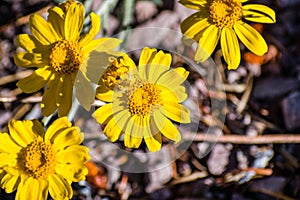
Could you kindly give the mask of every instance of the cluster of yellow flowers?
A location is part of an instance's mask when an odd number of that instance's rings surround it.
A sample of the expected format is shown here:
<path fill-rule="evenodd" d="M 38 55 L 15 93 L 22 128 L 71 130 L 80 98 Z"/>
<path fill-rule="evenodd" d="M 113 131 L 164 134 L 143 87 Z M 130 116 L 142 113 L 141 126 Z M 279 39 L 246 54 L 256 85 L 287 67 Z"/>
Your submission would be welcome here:
<path fill-rule="evenodd" d="M 185 123 L 190 123 L 190 110 L 181 104 L 188 98 L 183 84 L 189 74 L 183 67 L 170 68 L 172 60 L 171 54 L 151 48 L 146 47 L 142 50 L 138 65 L 126 54 L 114 51 L 121 41 L 113 38 L 106 38 L 94 39 L 100 28 L 100 17 L 94 13 L 90 13 L 91 27 L 87 32 L 82 34 L 84 19 L 84 5 L 73 0 L 69 0 L 48 10 L 47 21 L 38 14 L 33 14 L 30 18 L 30 28 L 32 35 L 22 34 L 17 36 L 16 43 L 25 50 L 15 54 L 14 61 L 19 66 L 27 68 L 38 67 L 30 76 L 19 81 L 16 85 L 27 93 L 33 93 L 46 86 L 41 104 L 41 111 L 44 116 L 48 116 L 58 110 L 58 118 L 45 132 L 43 126 L 36 120 L 10 121 L 8 127 L 9 133 L 0 133 L 0 185 L 8 193 L 17 190 L 16 199 L 20 200 L 35 199 L 47 199 L 49 193 L 53 199 L 70 199 L 73 195 L 70 183 L 84 180 L 87 173 L 85 164 L 89 157 L 88 148 L 82 145 L 83 135 L 78 127 L 72 125 L 65 116 L 69 113 L 72 105 L 74 85 L 77 97 L 85 108 L 89 109 L 95 97 L 108 103 L 94 111 L 93 116 L 97 122 L 104 125 L 104 134 L 114 143 L 123 133 L 125 146 L 131 148 L 138 148 L 144 139 L 146 145 L 150 151 L 154 152 L 160 150 L 163 136 L 177 143 L 181 140 L 181 135 L 172 122 Z M 240 51 L 237 37 L 243 42 L 248 49 L 260 56 L 267 51 L 267 46 L 261 35 L 253 28 L 242 21 L 244 19 L 256 22 L 275 23 L 275 12 L 266 6 L 249 4 L 241 6 L 247 0 L 179 0 L 183 5 L 200 11 L 187 18 L 180 26 L 186 38 L 195 39 L 199 44 L 195 57 L 195 61 L 204 61 L 211 55 L 220 37 L 222 52 L 229 69 L 236 69 L 240 61 Z M 98 85 L 95 95 L 86 96 L 86 90 L 91 91 L 90 82 L 96 79 L 89 76 L 90 69 L 96 73 Z"/>

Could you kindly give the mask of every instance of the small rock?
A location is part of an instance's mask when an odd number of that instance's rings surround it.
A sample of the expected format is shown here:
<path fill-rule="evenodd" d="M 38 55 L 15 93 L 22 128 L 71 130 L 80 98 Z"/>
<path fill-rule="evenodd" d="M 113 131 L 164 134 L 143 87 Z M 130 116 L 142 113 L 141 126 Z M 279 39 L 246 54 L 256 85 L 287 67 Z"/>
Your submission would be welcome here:
<path fill-rule="evenodd" d="M 296 92 L 292 93 L 281 102 L 281 106 L 284 119 L 285 125 L 288 130 L 293 130 L 299 128 L 300 128 L 300 103 L 299 105 L 300 99 L 300 92 Z"/>

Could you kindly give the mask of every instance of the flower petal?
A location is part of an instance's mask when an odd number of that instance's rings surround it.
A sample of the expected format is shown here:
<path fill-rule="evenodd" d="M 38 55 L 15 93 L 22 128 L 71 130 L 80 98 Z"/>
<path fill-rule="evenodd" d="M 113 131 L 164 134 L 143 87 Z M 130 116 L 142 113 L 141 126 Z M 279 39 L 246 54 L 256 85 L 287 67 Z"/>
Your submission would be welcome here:
<path fill-rule="evenodd" d="M 151 152 L 155 152 L 160 150 L 161 148 L 162 143 L 161 134 L 159 133 L 153 136 L 150 130 L 150 128 L 151 127 L 147 126 L 147 132 L 145 134 L 144 139 L 148 148 Z"/>
<path fill-rule="evenodd" d="M 16 44 L 21 47 L 27 51 L 31 53 L 33 53 L 33 49 L 37 48 L 36 47 L 36 43 L 38 42 L 33 36 L 26 34 L 19 34 L 16 38 Z"/>
<path fill-rule="evenodd" d="M 88 161 L 90 158 L 88 151 L 89 151 L 87 147 L 79 145 L 73 145 L 64 150 L 59 152 L 57 155 L 57 164 L 55 168 L 56 173 L 61 175 L 66 179 L 71 181 L 78 182 L 85 179 L 85 176 L 88 172 L 87 168 L 83 164 Z"/>
<path fill-rule="evenodd" d="M 107 104 L 103 106 L 102 106 L 96 110 L 93 114 L 93 116 L 99 124 L 104 124 L 105 120 L 106 122 L 107 120 L 112 114 L 112 103 L 109 103 Z"/>
<path fill-rule="evenodd" d="M 57 108 L 56 103 L 56 99 L 52 97 L 57 93 L 57 87 L 59 79 L 60 78 L 56 78 L 56 74 L 52 74 L 52 75 L 49 80 L 46 88 L 44 92 L 41 104 L 41 109 L 43 116 L 48 116 L 54 113 L 54 112 Z"/>
<path fill-rule="evenodd" d="M 21 147 L 17 144 L 16 144 L 8 133 L 0 133 L 0 153 L 16 153 L 20 151 Z"/>
<path fill-rule="evenodd" d="M 57 119 L 50 125 L 45 134 L 44 141 L 47 142 L 54 143 L 54 141 L 59 134 L 64 130 L 72 126 L 72 124 L 73 123 L 69 122 L 67 117 L 62 117 Z"/>
<path fill-rule="evenodd" d="M 53 43 L 59 40 L 59 38 L 55 31 L 52 28 L 45 20 L 44 18 L 37 14 L 34 14 L 30 16 L 30 29 L 33 35 L 40 43 L 44 45 L 48 45 Z"/>
<path fill-rule="evenodd" d="M 243 18 L 250 21 L 262 23 L 274 23 L 276 22 L 276 18 L 275 13 L 272 9 L 267 6 L 258 4 L 248 4 L 243 6 Z"/>
<path fill-rule="evenodd" d="M 150 63 L 150 65 L 142 66 L 139 67 L 146 67 L 147 80 L 152 83 L 156 82 L 160 75 L 161 75 L 170 68 L 171 62 L 172 62 L 172 58 L 170 54 L 168 53 L 164 53 L 161 51 L 157 52 L 154 57 Z"/>
<path fill-rule="evenodd" d="M 187 37 L 193 39 L 197 42 L 199 41 L 201 35 L 200 33 L 204 30 L 210 25 L 206 18 L 203 14 L 203 12 L 198 12 L 196 13 L 195 13 L 190 16 L 183 21 L 180 26 L 182 33 Z"/>
<path fill-rule="evenodd" d="M 181 0 L 178 2 L 185 6 L 192 9 L 199 10 L 203 5 L 207 3 L 207 0 Z"/>
<path fill-rule="evenodd" d="M 47 82 L 52 72 L 46 68 L 42 68 L 35 70 L 31 75 L 17 82 L 17 85 L 23 92 L 28 93 L 32 93 L 37 91 L 44 87 L 44 86 Z"/>
<path fill-rule="evenodd" d="M 66 116 L 69 112 L 71 108 L 72 104 L 72 102 L 73 96 L 72 98 L 73 92 L 73 84 L 72 77 L 69 75 L 64 75 L 60 77 L 57 88 L 56 98 L 56 102 L 58 109 L 58 115 L 59 117 Z"/>
<path fill-rule="evenodd" d="M 28 177 L 25 181 L 24 179 L 24 183 L 19 184 L 19 186 L 17 189 L 16 199 L 20 200 L 37 199 L 47 199 L 48 195 L 48 181 L 41 179 L 36 179 L 32 177 Z"/>
<path fill-rule="evenodd" d="M 106 136 L 111 142 L 115 142 L 120 136 L 122 131 L 118 124 L 117 123 L 116 119 L 113 116 L 113 118 L 109 120 L 105 127 L 103 131 Z"/>
<path fill-rule="evenodd" d="M 181 136 L 178 130 L 173 124 L 170 120 L 169 120 L 160 112 L 155 112 L 153 116 L 154 116 L 154 121 L 157 127 L 159 127 L 159 131 L 166 137 L 171 140 L 175 141 L 175 143 L 177 143 L 181 140 Z"/>
<path fill-rule="evenodd" d="M 157 50 L 155 48 L 151 49 L 147 47 L 143 48 L 142 52 L 141 52 L 138 66 L 140 67 L 142 66 L 146 66 L 149 62 L 150 64 L 152 60 L 156 54 Z"/>
<path fill-rule="evenodd" d="M 48 12 L 49 13 L 47 19 L 48 17 L 48 21 L 53 28 L 56 32 L 57 33 L 59 38 L 63 39 L 64 37 L 64 13 L 62 9 L 60 7 L 56 6 L 54 7 L 49 9 Z"/>
<path fill-rule="evenodd" d="M 43 131 L 42 125 L 36 120 L 25 120 L 23 121 L 11 120 L 8 125 L 9 130 L 12 138 L 16 143 L 23 147 L 25 147 L 33 141 L 39 138 L 45 133 L 41 132 L 43 133 L 40 132 Z"/>
<path fill-rule="evenodd" d="M 96 93 L 96 98 L 103 101 L 110 102 L 112 101 L 113 91 L 108 88 L 105 85 L 104 87 L 104 83 L 102 84 L 100 84 L 98 88 L 97 86 Z"/>
<path fill-rule="evenodd" d="M 72 3 L 67 11 L 65 19 L 64 30 L 65 39 L 72 41 L 76 41 L 78 40 L 83 27 L 84 17 L 84 8 L 83 4 Z"/>
<path fill-rule="evenodd" d="M 16 65 L 20 66 L 25 68 L 36 67 L 42 66 L 47 64 L 48 63 L 44 60 L 43 59 L 41 54 L 37 53 L 19 52 L 14 55 L 14 61 Z"/>
<path fill-rule="evenodd" d="M 230 28 L 223 28 L 221 36 L 221 46 L 223 55 L 225 60 L 228 65 L 228 69 L 233 69 L 235 70 L 239 65 L 241 57 L 238 39 L 237 38 L 235 32 Z"/>
<path fill-rule="evenodd" d="M 186 79 L 186 76 L 181 76 L 183 75 L 179 73 L 178 70 L 184 70 L 184 68 L 180 69 L 174 70 L 173 69 L 168 71 L 160 76 L 157 81 L 158 84 L 162 84 L 163 85 L 167 88 L 172 88 L 180 86 Z M 187 73 L 188 75 L 188 72 Z"/>
<path fill-rule="evenodd" d="M 234 25 L 234 29 L 238 37 L 247 48 L 254 53 L 261 56 L 262 55 L 266 53 L 268 49 L 268 47 L 265 41 L 261 35 L 251 26 L 245 23 L 241 22 L 242 23 L 237 23 Z"/>
<path fill-rule="evenodd" d="M 166 100 L 165 98 L 164 101 L 163 108 L 164 106 L 166 116 L 175 121 L 181 123 L 190 123 L 190 111 L 187 107 L 176 102 Z"/>
<path fill-rule="evenodd" d="M 73 195 L 73 191 L 68 181 L 62 177 L 63 176 L 56 174 L 54 174 L 48 177 L 49 183 L 49 192 L 52 198 L 55 199 L 71 199 Z"/>
<path fill-rule="evenodd" d="M 75 89 L 76 97 L 79 102 L 82 106 L 82 107 L 88 111 L 90 110 L 91 106 L 95 99 L 95 91 L 91 84 L 90 80 L 89 80 L 84 76 L 82 71 L 80 70 L 79 70 L 76 77 L 75 84 Z"/>
<path fill-rule="evenodd" d="M 53 143 L 53 148 L 58 151 L 64 149 L 69 146 L 74 145 L 78 145 L 83 142 L 84 136 L 82 132 L 81 133 L 79 127 L 73 126 L 74 127 L 67 128 L 59 133 L 56 137 Z"/>
<path fill-rule="evenodd" d="M 6 174 L 1 180 L 1 184 L 0 182 L 1 188 L 5 189 L 5 192 L 10 193 L 16 190 L 20 182 L 20 177 L 21 176 L 17 175 Z"/>
<path fill-rule="evenodd" d="M 196 52 L 195 59 L 197 61 L 202 62 L 204 61 L 211 55 L 215 48 L 218 43 L 221 33 L 220 29 L 213 25 L 211 25 L 203 31 L 203 33 L 199 41 L 198 47 Z"/>
<path fill-rule="evenodd" d="M 97 14 L 93 13 L 90 14 L 91 23 L 91 27 L 87 33 L 86 33 L 82 36 L 81 37 L 79 41 L 80 45 L 80 46 L 84 46 L 88 44 L 91 40 L 93 40 L 98 33 L 100 28 L 100 18 Z"/>

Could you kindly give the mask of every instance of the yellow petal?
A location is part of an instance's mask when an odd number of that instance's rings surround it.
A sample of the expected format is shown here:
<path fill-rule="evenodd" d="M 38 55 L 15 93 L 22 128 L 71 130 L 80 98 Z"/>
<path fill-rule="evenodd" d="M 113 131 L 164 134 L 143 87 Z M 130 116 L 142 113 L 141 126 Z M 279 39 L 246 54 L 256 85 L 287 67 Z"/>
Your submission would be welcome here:
<path fill-rule="evenodd" d="M 3 169 L 3 168 L 7 168 L 7 166 L 12 166 L 12 167 L 16 166 L 17 160 L 17 153 L 20 153 L 15 150 L 13 151 L 15 152 L 7 150 L 11 153 L 6 153 L 0 152 L 0 168 Z M 19 146 L 17 146 L 17 150 L 21 150 Z M 1 170 L 0 171 L 0 179 L 2 179 L 1 176 Z"/>
<path fill-rule="evenodd" d="M 104 123 L 112 114 L 112 103 L 109 103 L 99 108 L 93 113 L 93 117 L 95 118 L 98 123 L 103 124 L 104 124 Z"/>
<path fill-rule="evenodd" d="M 59 38 L 63 39 L 64 37 L 64 13 L 62 9 L 60 7 L 56 6 L 54 7 L 49 9 L 48 12 L 49 13 L 47 19 L 50 24 L 56 32 Z"/>
<path fill-rule="evenodd" d="M 20 177 L 18 175 L 16 176 L 17 175 L 6 174 L 1 180 L 1 188 L 5 189 L 5 192 L 10 193 L 16 190 L 20 181 Z"/>
<path fill-rule="evenodd" d="M 155 82 L 156 82 L 159 77 L 160 76 L 166 71 L 169 69 L 172 61 L 172 59 L 171 55 L 167 53 L 163 53 L 162 51 L 159 51 L 154 57 L 150 65 L 142 66 L 139 67 L 146 67 L 147 80 L 154 83 Z"/>
<path fill-rule="evenodd" d="M 276 22 L 276 18 L 275 13 L 272 9 L 267 6 L 258 4 L 248 4 L 244 6 L 243 7 L 243 18 L 250 21 L 262 23 L 274 23 Z"/>
<path fill-rule="evenodd" d="M 170 101 L 164 100 L 164 102 L 163 106 L 165 110 L 166 116 L 175 121 L 181 123 L 190 123 L 190 110 L 186 107 L 185 106 L 172 101 Z"/>
<path fill-rule="evenodd" d="M 44 45 L 48 45 L 53 43 L 60 39 L 59 38 L 55 31 L 52 28 L 45 20 L 44 18 L 37 14 L 33 14 L 30 18 L 30 28 L 33 35 L 40 43 Z"/>
<path fill-rule="evenodd" d="M 105 86 L 103 84 L 99 86 L 96 90 L 96 98 L 103 101 L 110 102 L 112 101 L 113 91 L 109 89 Z"/>
<path fill-rule="evenodd" d="M 115 142 L 120 136 L 122 131 L 119 127 L 114 117 L 113 118 L 109 120 L 105 127 L 103 131 L 104 133 L 111 142 Z"/>
<path fill-rule="evenodd" d="M 13 141 L 13 140 L 9 134 L 5 133 L 0 133 L 0 153 L 4 153 L 2 152 L 9 153 L 16 153 L 20 151 L 21 147 Z"/>
<path fill-rule="evenodd" d="M 59 134 L 64 130 L 72 126 L 72 123 L 68 121 L 68 118 L 66 117 L 63 117 L 56 119 L 49 127 L 46 132 L 45 135 L 44 141 L 47 142 L 54 143 L 54 141 Z"/>
<path fill-rule="evenodd" d="M 41 109 L 43 116 L 48 116 L 54 113 L 54 112 L 57 108 L 56 103 L 56 99 L 52 97 L 54 97 L 56 95 L 57 91 L 57 87 L 59 79 L 60 78 L 56 78 L 56 74 L 52 74 L 52 75 L 49 80 L 42 99 L 41 105 Z"/>
<path fill-rule="evenodd" d="M 185 6 L 192 9 L 199 10 L 203 5 L 207 3 L 207 0 L 181 0 L 178 2 Z"/>
<path fill-rule="evenodd" d="M 115 38 L 101 38 L 96 40 L 95 40 L 89 43 L 88 46 L 93 42 L 97 42 L 98 46 L 97 44 L 94 48 L 95 51 L 100 52 L 106 52 L 114 49 L 118 47 L 122 42 L 122 40 Z M 85 50 L 87 49 L 83 48 L 84 51 L 87 51 Z M 87 47 L 90 48 L 92 47 Z"/>
<path fill-rule="evenodd" d="M 126 133 L 124 135 L 124 145 L 129 148 L 138 148 L 140 145 L 142 141 L 143 137 L 136 137 L 133 135 Z"/>
<path fill-rule="evenodd" d="M 71 108 L 72 104 L 73 87 L 73 83 L 72 78 L 70 75 L 65 75 L 60 77 L 57 88 L 56 101 L 58 109 L 58 115 L 59 117 L 66 116 L 69 112 Z"/>
<path fill-rule="evenodd" d="M 266 53 L 268 49 L 268 47 L 265 41 L 261 35 L 251 26 L 245 23 L 241 22 L 242 23 L 237 23 L 234 25 L 234 29 L 238 37 L 247 48 L 254 53 L 260 56 Z"/>
<path fill-rule="evenodd" d="M 198 47 L 196 52 L 195 59 L 197 61 L 202 62 L 204 61 L 211 55 L 215 48 L 218 43 L 221 33 L 220 29 L 213 25 L 211 25 L 206 29 L 204 30 L 202 35 L 199 41 Z"/>
<path fill-rule="evenodd" d="M 84 17 L 84 8 L 83 4 L 80 4 L 74 3 L 72 4 L 71 4 L 66 14 L 64 27 L 65 39 L 72 41 L 76 41 L 78 40 L 83 27 Z"/>
<path fill-rule="evenodd" d="M 74 127 L 67 128 L 58 134 L 53 143 L 53 148 L 58 151 L 64 149 L 69 146 L 74 145 L 78 145 L 83 142 L 84 136 L 82 132 L 81 133 L 79 127 L 74 126 Z"/>
<path fill-rule="evenodd" d="M 25 147 L 33 141 L 37 139 L 39 136 L 43 135 L 43 133 L 39 133 L 41 130 L 41 124 L 36 120 L 30 121 L 32 120 L 27 120 L 21 121 L 11 120 L 8 125 L 9 130 L 12 138 L 16 143 L 23 147 Z"/>
<path fill-rule="evenodd" d="M 85 168 L 83 163 L 67 163 L 61 164 L 63 163 L 58 163 L 55 167 L 55 169 L 56 173 L 62 175 L 64 178 L 73 182 L 78 182 L 83 180 L 87 177 L 85 177 L 88 173 L 88 171 L 86 167 Z"/>
<path fill-rule="evenodd" d="M 37 91 L 44 87 L 44 86 L 47 82 L 52 72 L 46 68 L 40 68 L 35 71 L 29 76 L 17 82 L 17 85 L 23 92 L 28 93 L 32 93 Z"/>
<path fill-rule="evenodd" d="M 160 84 L 164 85 L 167 89 L 177 87 L 180 85 L 186 80 L 186 77 L 183 76 L 177 71 L 181 69 L 175 70 L 172 69 L 163 74 L 158 78 L 157 83 Z M 182 70 L 184 70 L 183 67 Z"/>
<path fill-rule="evenodd" d="M 90 15 L 91 22 L 91 26 L 89 27 L 91 27 L 88 32 L 81 37 L 79 41 L 80 45 L 80 46 L 84 46 L 88 44 L 91 40 L 93 40 L 98 33 L 100 28 L 100 17 L 96 14 L 92 12 Z"/>
<path fill-rule="evenodd" d="M 139 62 L 138 66 L 141 67 L 141 66 L 145 66 L 149 63 L 151 62 L 151 61 L 154 57 L 157 51 L 157 50 L 153 48 L 154 49 L 151 49 L 147 47 L 143 48 L 143 49 L 140 55 Z"/>
<path fill-rule="evenodd" d="M 41 179 L 36 179 L 32 177 L 28 177 L 25 181 L 24 179 L 24 183 L 20 184 L 17 190 L 16 199 L 19 200 L 39 199 L 47 199 L 48 195 L 48 181 Z"/>
<path fill-rule="evenodd" d="M 222 29 L 221 40 L 221 46 L 223 55 L 225 60 L 228 65 L 228 69 L 233 69 L 235 70 L 239 65 L 241 57 L 238 39 L 237 38 L 235 32 L 230 28 L 224 28 Z"/>
<path fill-rule="evenodd" d="M 54 174 L 50 176 L 49 175 L 48 181 L 49 179 L 49 190 L 50 196 L 54 199 L 71 199 L 73 195 L 73 191 L 70 185 L 67 180 L 62 177 L 61 175 Z"/>
<path fill-rule="evenodd" d="M 23 52 L 19 52 L 14 55 L 14 61 L 16 65 L 26 68 L 34 67 L 38 67 L 43 64 L 46 65 L 47 63 L 44 59 L 43 61 L 42 55 L 38 53 L 31 53 Z"/>
<path fill-rule="evenodd" d="M 171 140 L 175 141 L 175 143 L 177 143 L 181 140 L 181 136 L 178 130 L 177 129 L 170 120 L 169 120 L 160 112 L 155 112 L 154 115 L 154 120 L 156 127 L 158 127 L 159 131 L 166 137 Z"/>
<path fill-rule="evenodd" d="M 79 70 L 76 77 L 75 82 L 75 87 L 76 97 L 79 102 L 82 106 L 82 107 L 88 111 L 90 110 L 91 106 L 95 99 L 95 91 L 91 84 L 90 80 L 87 80 L 82 71 L 80 70 Z"/>
<path fill-rule="evenodd" d="M 148 127 L 147 131 L 148 130 L 144 137 L 144 139 L 149 150 L 149 151 L 154 152 L 159 151 L 161 148 L 162 143 L 161 134 L 159 133 L 154 136 L 152 134 L 150 130 L 150 127 L 146 126 Z"/>
<path fill-rule="evenodd" d="M 31 53 L 34 51 L 32 50 L 36 48 L 36 46 L 37 40 L 32 36 L 27 34 L 19 34 L 16 38 L 16 44 L 21 47 L 27 51 Z"/>
<path fill-rule="evenodd" d="M 163 99 L 172 99 L 172 101 L 177 102 L 183 102 L 188 96 L 185 91 L 185 87 L 183 86 L 176 86 L 171 88 L 169 87 L 159 85 L 159 87 L 161 91 L 161 93 L 160 93 Z"/>
<path fill-rule="evenodd" d="M 63 149 L 57 153 L 57 162 L 64 165 L 70 165 L 71 168 L 72 166 L 73 165 L 80 164 L 82 168 L 86 161 L 90 159 L 89 153 L 89 149 L 86 147 L 82 145 L 73 145 Z"/>
<path fill-rule="evenodd" d="M 199 12 L 195 13 L 190 16 L 183 21 L 180 26 L 182 33 L 187 37 L 193 39 L 197 42 L 199 41 L 201 35 L 200 33 L 204 30 L 210 25 L 207 20 L 207 19 L 203 14 L 202 12 Z"/>

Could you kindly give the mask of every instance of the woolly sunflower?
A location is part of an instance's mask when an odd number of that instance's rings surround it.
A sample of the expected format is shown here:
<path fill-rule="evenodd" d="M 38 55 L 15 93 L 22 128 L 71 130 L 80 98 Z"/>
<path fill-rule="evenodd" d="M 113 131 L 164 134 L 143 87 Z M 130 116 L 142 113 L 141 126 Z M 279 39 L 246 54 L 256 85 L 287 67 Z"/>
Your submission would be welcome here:
<path fill-rule="evenodd" d="M 80 3 L 70 0 L 60 5 L 49 9 L 47 21 L 38 14 L 33 14 L 30 18 L 30 29 L 33 35 L 25 34 L 21 34 L 17 36 L 16 41 L 17 45 L 23 48 L 25 51 L 19 52 L 14 56 L 14 60 L 17 65 L 27 68 L 32 67 L 37 67 L 38 69 L 34 71 L 32 75 L 21 80 L 16 84 L 26 93 L 31 93 L 39 90 L 47 85 L 46 89 L 44 93 L 41 105 L 42 112 L 44 116 L 50 116 L 58 107 L 58 115 L 63 116 L 67 115 L 72 105 L 73 91 L 75 80 L 78 85 L 82 84 L 89 85 L 85 83 L 90 81 L 86 74 L 88 66 L 87 59 L 92 50 L 104 51 L 110 51 L 119 45 L 120 40 L 111 38 L 106 38 L 94 39 L 100 28 L 100 17 L 94 13 L 90 13 L 91 27 L 86 34 L 81 34 L 83 28 L 84 18 L 84 6 Z M 89 109 L 89 105 L 85 102 L 84 108 Z M 86 92 L 77 90 L 76 96 L 81 92 Z"/>
<path fill-rule="evenodd" d="M 124 143 L 126 147 L 133 148 L 139 148 L 143 138 L 149 150 L 153 152 L 157 151 L 161 148 L 162 142 L 162 135 L 171 140 L 179 142 L 181 138 L 180 133 L 171 121 L 182 123 L 190 123 L 190 112 L 188 108 L 181 104 L 187 97 L 185 91 L 185 87 L 181 85 L 186 79 L 189 73 L 184 68 L 180 67 L 173 69 L 170 68 L 172 58 L 170 54 L 145 47 L 141 53 L 138 67 L 132 67 L 132 70 L 125 74 L 121 75 L 119 81 L 114 86 L 112 97 L 109 103 L 97 109 L 93 114 L 98 123 L 105 125 L 103 132 L 112 142 L 116 141 L 124 132 Z"/>
<path fill-rule="evenodd" d="M 48 196 L 48 191 L 53 199 L 71 199 L 73 194 L 71 186 L 71 182 L 77 182 L 85 179 L 85 176 L 88 172 L 85 163 L 89 158 L 87 147 L 80 145 L 83 140 L 83 136 L 78 127 L 73 127 L 66 117 L 55 120 L 45 133 L 41 124 L 36 120 L 27 120 L 21 121 L 11 120 L 8 126 L 10 133 L 0 133 L 0 178 L 1 180 L 0 185 L 6 192 L 10 193 L 17 190 L 16 196 L 16 200 L 42 199 L 46 200 Z"/>
<path fill-rule="evenodd" d="M 195 57 L 195 60 L 201 62 L 206 60 L 213 52 L 220 38 L 221 47 L 224 58 L 228 65 L 228 69 L 236 69 L 240 62 L 241 57 L 238 39 L 238 37 L 241 41 L 249 50 L 258 55 L 262 55 L 267 52 L 268 47 L 262 36 L 252 27 L 243 21 L 243 19 L 250 21 L 262 23 L 274 23 L 276 22 L 274 10 L 266 6 L 258 4 L 251 4 L 241 5 L 248 0 L 180 0 L 179 2 L 185 6 L 199 11 L 190 16 L 181 23 L 181 30 L 185 36 L 193 39 L 199 43 Z"/>

